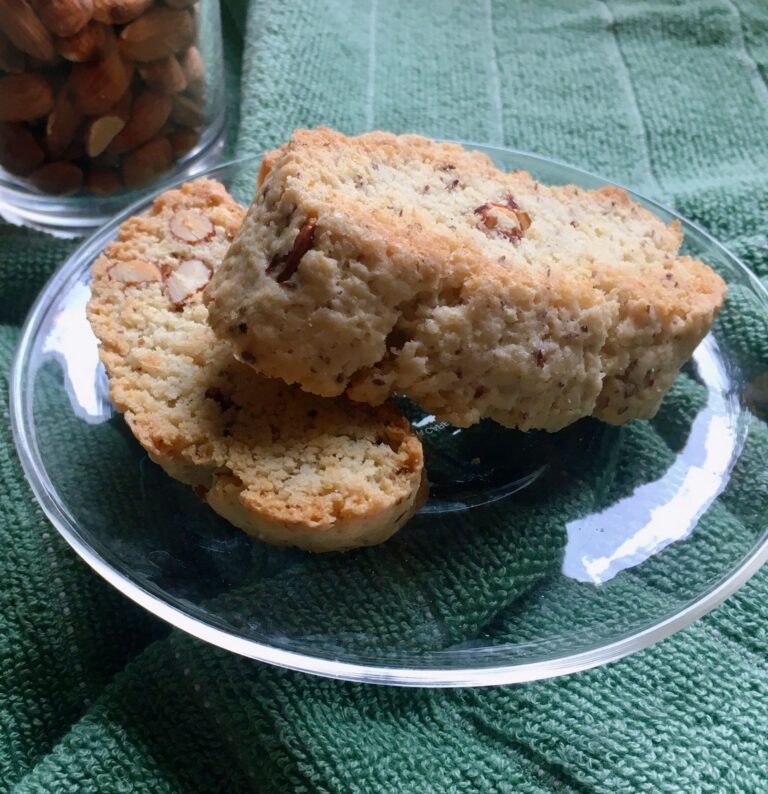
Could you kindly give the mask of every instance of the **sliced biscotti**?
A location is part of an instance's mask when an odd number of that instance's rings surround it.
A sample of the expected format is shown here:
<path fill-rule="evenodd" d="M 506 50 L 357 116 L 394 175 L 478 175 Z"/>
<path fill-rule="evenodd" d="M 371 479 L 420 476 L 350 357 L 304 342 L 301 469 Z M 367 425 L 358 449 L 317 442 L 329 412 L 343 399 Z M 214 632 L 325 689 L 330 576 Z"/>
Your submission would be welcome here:
<path fill-rule="evenodd" d="M 392 393 L 404 393 L 440 418 L 464 426 L 488 416 L 508 426 L 554 430 L 589 414 L 614 423 L 653 415 L 680 368 L 710 327 L 726 292 L 722 280 L 703 263 L 678 255 L 682 235 L 677 224 L 667 226 L 615 187 L 590 192 L 574 186 L 545 187 L 523 172 L 502 173 L 484 155 L 419 137 L 373 133 L 351 138 L 326 129 L 296 131 L 288 144 L 265 158 L 255 197 L 239 235 L 205 292 L 212 327 L 256 370 L 328 397 L 345 393 L 356 400 L 378 405 Z"/>
<path fill-rule="evenodd" d="M 200 292 L 221 261 L 245 213 L 217 182 L 201 179 L 160 195 L 147 213 L 129 219 L 94 266 L 88 317 L 101 344 L 100 353 L 110 379 L 111 397 L 140 443 L 171 476 L 191 485 L 212 508 L 243 530 L 273 544 L 298 546 L 312 551 L 339 550 L 383 541 L 405 523 L 424 496 L 422 446 L 403 417 L 389 404 L 374 408 L 341 398 L 332 400 L 311 395 L 281 381 L 266 379 L 233 358 L 230 347 L 211 332 Z"/>

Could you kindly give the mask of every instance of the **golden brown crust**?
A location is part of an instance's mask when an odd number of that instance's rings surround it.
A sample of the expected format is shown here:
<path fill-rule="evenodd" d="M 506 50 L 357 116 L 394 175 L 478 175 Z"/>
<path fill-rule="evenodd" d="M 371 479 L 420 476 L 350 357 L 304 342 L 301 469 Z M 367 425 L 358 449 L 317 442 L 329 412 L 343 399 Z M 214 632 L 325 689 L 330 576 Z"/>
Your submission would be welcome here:
<path fill-rule="evenodd" d="M 122 224 L 117 238 L 94 264 L 89 319 L 101 343 L 100 354 L 108 373 L 112 399 L 149 455 L 171 475 L 195 487 L 198 494 L 222 515 L 246 531 L 268 542 L 316 551 L 338 550 L 380 542 L 402 526 L 424 499 L 423 449 L 407 422 L 390 404 L 375 408 L 346 401 L 321 399 L 278 381 L 265 379 L 233 359 L 229 345 L 217 339 L 209 328 L 200 290 L 222 259 L 243 218 L 244 210 L 214 181 L 201 179 L 160 195 L 149 211 Z"/>
<path fill-rule="evenodd" d="M 440 418 L 464 426 L 488 416 L 508 426 L 554 430 L 590 413 L 612 423 L 653 415 L 666 389 L 711 325 L 725 294 L 725 284 L 706 264 L 677 255 L 682 238 L 678 224 L 666 226 L 615 186 L 589 192 L 576 186 L 545 187 L 523 172 L 501 173 L 484 154 L 422 138 L 374 132 L 351 139 L 324 128 L 296 131 L 288 144 L 266 158 L 259 189 L 239 235 L 205 293 L 213 329 L 258 371 L 326 396 L 348 393 L 353 399 L 377 405 L 391 393 L 404 393 Z M 290 260 L 288 274 L 274 263 Z"/>

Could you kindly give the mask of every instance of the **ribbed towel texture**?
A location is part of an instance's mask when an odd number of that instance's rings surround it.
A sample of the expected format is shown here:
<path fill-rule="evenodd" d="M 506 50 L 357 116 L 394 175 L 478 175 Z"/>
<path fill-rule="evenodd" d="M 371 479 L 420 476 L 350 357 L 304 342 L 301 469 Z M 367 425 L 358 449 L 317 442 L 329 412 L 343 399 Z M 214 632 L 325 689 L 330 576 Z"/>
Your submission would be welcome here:
<path fill-rule="evenodd" d="M 609 666 L 557 680 L 480 690 L 406 690 L 339 683 L 271 668 L 209 647 L 161 624 L 119 595 L 82 564 L 45 520 L 23 478 L 7 425 L 8 370 L 20 324 L 38 289 L 73 246 L 6 225 L 0 227 L 0 718 L 0 791 L 43 792 L 517 792 L 755 792 L 768 790 L 768 573 L 760 573 L 726 604 L 690 628 L 650 649 Z M 353 133 L 373 128 L 508 145 L 579 164 L 673 205 L 704 226 L 768 281 L 768 7 L 760 0 L 680 0 L 676 2 L 389 0 L 224 1 L 227 62 L 230 75 L 231 150 L 252 154 L 283 141 L 294 127 L 325 124 Z M 472 592 L 461 592 L 461 566 L 484 566 L 493 552 L 493 534 L 443 570 L 427 556 L 417 571 L 453 605 L 444 617 L 446 638 L 457 643 L 493 618 L 495 636 L 522 640 L 600 609 L 600 600 L 584 597 L 585 590 L 550 572 L 564 533 L 562 514 L 585 498 L 610 500 L 663 471 L 683 442 L 691 413 L 703 400 L 699 385 L 682 375 L 655 421 L 627 427 L 611 482 L 591 481 L 594 492 L 563 492 L 547 515 L 532 509 L 520 518 L 520 557 L 503 560 L 513 579 L 491 579 Z M 627 614 L 605 613 L 606 627 L 630 618 L 637 594 L 660 600 L 686 587 L 682 562 L 716 575 L 740 542 L 763 532 L 767 492 L 768 426 L 755 419 L 734 486 L 689 542 L 675 549 L 675 565 L 660 563 L 616 579 Z M 757 369 L 768 366 L 768 326 L 736 289 L 720 319 L 744 360 Z M 401 606 L 374 616 L 382 649 L 418 632 L 424 606 L 405 589 Z M 307 603 L 291 603 L 291 581 L 276 579 L 269 587 L 280 620 L 302 624 Z M 549 593 L 536 610 L 503 610 L 503 605 L 536 598 Z M 343 611 L 326 615 L 327 627 L 348 620 Z M 322 598 L 321 578 L 307 598 Z M 332 561 L 328 575 L 344 576 Z M 437 641 L 425 633 L 423 648 Z"/>

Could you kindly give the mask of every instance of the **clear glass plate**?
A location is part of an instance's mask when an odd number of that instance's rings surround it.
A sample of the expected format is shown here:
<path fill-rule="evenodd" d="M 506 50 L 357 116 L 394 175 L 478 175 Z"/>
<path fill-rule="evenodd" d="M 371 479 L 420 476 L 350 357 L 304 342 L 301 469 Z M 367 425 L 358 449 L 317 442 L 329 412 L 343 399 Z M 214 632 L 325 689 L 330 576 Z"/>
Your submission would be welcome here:
<path fill-rule="evenodd" d="M 12 416 L 17 446 L 29 481 L 46 514 L 70 545 L 105 579 L 154 614 L 200 638 L 240 654 L 285 667 L 344 679 L 405 685 L 458 686 L 520 682 L 577 671 L 622 657 L 669 635 L 710 610 L 749 578 L 768 556 L 764 518 L 768 510 L 763 441 L 768 377 L 737 329 L 740 316 L 767 317 L 768 297 L 755 277 L 705 231 L 681 218 L 687 252 L 705 260 L 730 282 L 729 300 L 715 327 L 683 371 L 655 420 L 615 428 L 587 419 L 557 434 L 510 432 L 490 422 L 460 432 L 404 404 L 424 440 L 432 495 L 422 512 L 385 545 L 342 554 L 316 555 L 259 544 L 232 527 L 150 461 L 109 403 L 107 383 L 85 315 L 90 265 L 126 216 L 142 210 L 153 198 L 148 196 L 87 240 L 50 280 L 30 314 L 19 345 L 12 378 Z M 544 182 L 598 187 L 608 182 L 570 166 L 521 152 L 480 146 L 504 169 L 525 169 Z M 245 204 L 250 199 L 260 157 L 210 169 Z M 679 216 L 635 194 L 634 198 L 669 222 Z"/>

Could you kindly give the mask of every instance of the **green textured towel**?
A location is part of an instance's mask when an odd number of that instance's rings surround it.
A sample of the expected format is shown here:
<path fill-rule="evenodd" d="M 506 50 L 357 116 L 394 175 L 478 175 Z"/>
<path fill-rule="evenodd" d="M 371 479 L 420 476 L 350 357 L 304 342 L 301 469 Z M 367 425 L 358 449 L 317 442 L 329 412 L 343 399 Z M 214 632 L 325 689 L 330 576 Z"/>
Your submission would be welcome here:
<path fill-rule="evenodd" d="M 275 669 L 227 654 L 166 628 L 110 589 L 82 564 L 44 519 L 21 475 L 7 424 L 7 374 L 19 323 L 44 280 L 72 247 L 37 234 L 2 225 L 0 236 L 0 540 L 0 789 L 22 792 L 457 791 L 764 791 L 768 789 L 768 573 L 758 574 L 742 591 L 701 622 L 654 647 L 610 666 L 570 677 L 514 687 L 450 691 L 402 690 L 332 682 Z M 240 123 L 231 145 L 253 153 L 284 140 L 293 127 L 324 123 L 352 133 L 375 127 L 515 146 L 579 164 L 661 198 L 710 229 L 759 274 L 768 277 L 768 10 L 761 0 L 631 3 L 576 0 L 557 2 L 339 2 L 241 2 L 227 3 L 227 55 L 232 79 L 231 118 Z M 681 562 L 715 573 L 741 538 L 758 536 L 763 528 L 768 430 L 755 420 L 737 482 L 691 540 L 672 550 L 677 559 L 615 579 L 630 618 L 637 594 L 658 599 L 685 586 Z M 504 604 L 541 595 L 548 568 L 518 570 L 514 556 L 502 562 L 515 581 L 494 581 L 444 618 L 449 641 L 461 641 L 494 615 L 496 636 L 520 640 L 600 608 L 582 589 L 559 578 L 548 583 L 548 599 L 540 609 L 504 611 Z M 591 484 L 609 501 L 663 470 L 683 440 L 688 415 L 703 399 L 696 384 L 682 376 L 654 423 L 637 423 L 626 430 L 612 481 Z M 768 330 L 735 290 L 721 320 L 746 360 L 768 367 Z M 563 530 L 559 514 L 541 515 L 533 509 L 520 520 L 521 554 L 528 560 L 551 560 Z M 461 566 L 486 564 L 496 554 L 492 532 L 443 570 L 426 556 L 415 572 L 445 596 L 460 580 Z M 418 629 L 422 606 L 405 588 L 401 608 L 381 615 L 380 643 Z M 287 607 L 291 581 L 272 581 L 274 604 L 286 622 L 313 619 Z M 586 491 L 559 494 L 562 508 L 596 496 Z M 615 612 L 602 616 L 607 626 L 623 618 Z M 424 648 L 438 641 L 424 635 Z"/>

